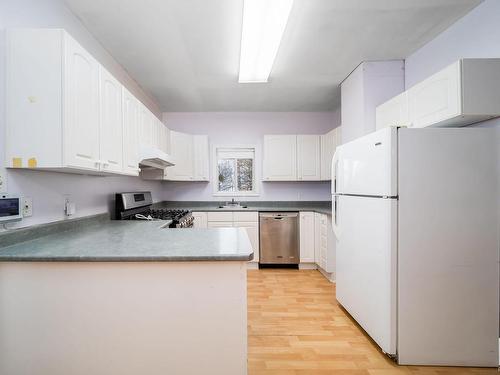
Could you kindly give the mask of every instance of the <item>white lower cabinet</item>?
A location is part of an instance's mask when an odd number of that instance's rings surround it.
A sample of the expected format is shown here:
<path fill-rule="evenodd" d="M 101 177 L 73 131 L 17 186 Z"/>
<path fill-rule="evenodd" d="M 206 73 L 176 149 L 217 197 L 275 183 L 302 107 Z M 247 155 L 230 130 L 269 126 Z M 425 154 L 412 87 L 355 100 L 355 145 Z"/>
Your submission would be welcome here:
<path fill-rule="evenodd" d="M 300 212 L 300 263 L 315 263 L 315 231 L 314 212 Z"/>
<path fill-rule="evenodd" d="M 227 211 L 223 212 L 214 212 L 210 211 L 208 212 L 192 212 L 195 219 L 194 224 L 194 228 L 226 228 L 231 227 L 244 228 L 247 233 L 254 252 L 254 257 L 252 262 L 259 262 L 259 229 L 258 212 L 238 212 L 240 211 L 231 212 Z"/>
<path fill-rule="evenodd" d="M 331 227 L 331 220 L 328 215 L 314 212 L 300 212 L 300 262 L 315 264 L 324 271 L 333 275 L 335 264 L 335 241 Z M 254 257 L 253 262 L 259 262 L 259 225 L 258 212 L 245 212 L 235 211 L 215 212 L 211 211 L 207 212 L 194 211 L 193 214 L 195 228 L 225 228 L 236 227 L 246 229 L 248 235 L 254 251 Z"/>
<path fill-rule="evenodd" d="M 335 261 L 335 241 L 329 217 L 325 214 L 315 213 L 315 262 L 321 269 L 328 273 L 334 273 Z"/>
<path fill-rule="evenodd" d="M 192 214 L 194 218 L 194 228 L 206 228 L 208 227 L 208 223 L 207 214 L 206 212 L 192 212 Z"/>

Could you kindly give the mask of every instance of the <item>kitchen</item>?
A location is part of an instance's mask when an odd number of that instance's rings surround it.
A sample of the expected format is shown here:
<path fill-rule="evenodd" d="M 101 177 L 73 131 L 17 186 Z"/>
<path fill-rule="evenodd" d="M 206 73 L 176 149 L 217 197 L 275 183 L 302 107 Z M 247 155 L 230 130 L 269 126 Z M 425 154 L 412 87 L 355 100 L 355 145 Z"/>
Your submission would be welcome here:
<path fill-rule="evenodd" d="M 500 9 L 497 0 L 372 2 L 280 1 L 274 8 L 256 0 L 213 2 L 148 2 L 23 0 L 0 2 L 1 54 L 2 167 L 0 171 L 3 231 L 0 236 L 0 374 L 160 373 L 277 374 L 429 372 L 495 373 L 498 365 L 498 165 L 500 82 L 498 46 Z M 269 9 L 276 12 L 268 31 L 274 52 L 262 77 L 243 64 L 247 14 L 264 17 Z M 399 253 L 374 259 L 363 252 L 362 236 L 375 245 L 382 232 L 401 242 L 380 248 Z M 347 209 L 351 202 L 373 194 L 399 212 L 370 216 L 362 205 Z M 368 167 L 357 182 L 348 165 L 362 161 Z M 357 149 L 364 142 L 377 145 L 373 154 Z M 163 215 L 162 221 L 117 219 Z M 375 192 L 362 189 L 380 182 L 390 184 Z M 398 264 L 400 273 L 385 270 Z M 399 229 L 383 227 L 386 220 Z"/>

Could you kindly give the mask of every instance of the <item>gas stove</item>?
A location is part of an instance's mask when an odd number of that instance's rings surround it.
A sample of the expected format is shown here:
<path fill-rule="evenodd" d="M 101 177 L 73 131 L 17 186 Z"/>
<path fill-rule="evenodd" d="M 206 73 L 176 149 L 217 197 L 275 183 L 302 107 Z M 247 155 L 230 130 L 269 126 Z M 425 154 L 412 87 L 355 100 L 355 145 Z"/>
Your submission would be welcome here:
<path fill-rule="evenodd" d="M 174 228 L 188 228 L 193 227 L 194 218 L 189 210 L 158 208 L 152 208 L 152 197 L 150 192 L 129 192 L 125 193 L 117 193 L 116 198 L 115 215 L 117 220 L 138 220 L 161 221 L 172 221 L 167 227 Z"/>

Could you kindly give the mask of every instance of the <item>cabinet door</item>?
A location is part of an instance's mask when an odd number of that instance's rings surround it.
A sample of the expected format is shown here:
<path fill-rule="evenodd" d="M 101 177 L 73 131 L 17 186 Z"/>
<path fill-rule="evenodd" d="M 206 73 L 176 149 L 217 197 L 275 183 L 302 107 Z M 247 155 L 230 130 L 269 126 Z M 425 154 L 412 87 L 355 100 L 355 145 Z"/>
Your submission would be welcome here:
<path fill-rule="evenodd" d="M 315 263 L 315 243 L 314 212 L 300 212 L 300 263 Z"/>
<path fill-rule="evenodd" d="M 139 145 L 149 146 L 153 146 L 153 136 L 152 115 L 148 109 L 141 103 L 139 103 L 139 123 L 138 121 L 139 129 L 138 127 L 139 135 Z"/>
<path fill-rule="evenodd" d="M 208 224 L 208 228 L 228 228 L 233 227 L 233 222 L 213 222 L 209 221 Z"/>
<path fill-rule="evenodd" d="M 160 150 L 166 153 L 167 153 L 167 133 L 168 129 L 166 127 L 162 122 L 158 120 L 159 128 L 160 129 L 159 134 L 159 142 Z"/>
<path fill-rule="evenodd" d="M 297 135 L 264 135 L 264 157 L 263 161 L 264 177 L 264 181 L 292 181 L 297 180 Z"/>
<path fill-rule="evenodd" d="M 424 127 L 435 124 L 460 115 L 461 111 L 461 84 L 460 61 L 458 61 L 412 87 L 408 90 L 409 110 L 410 123 L 412 127 Z"/>
<path fill-rule="evenodd" d="M 122 86 L 108 71 L 101 67 L 100 73 L 100 152 L 101 170 L 105 171 L 122 172 L 123 166 L 123 123 L 122 100 Z"/>
<path fill-rule="evenodd" d="M 331 180 L 331 164 L 332 160 L 336 147 L 336 129 L 334 129 L 325 135 L 321 135 L 321 180 Z"/>
<path fill-rule="evenodd" d="M 193 174 L 194 180 L 201 181 L 209 181 L 209 155 L 208 136 L 204 135 L 193 135 L 194 168 L 194 172 Z"/>
<path fill-rule="evenodd" d="M 193 171 L 194 167 L 193 158 L 193 135 L 172 131 L 170 132 L 171 140 L 171 145 L 172 155 L 176 166 L 166 168 L 165 173 L 166 179 L 170 180 L 185 181 L 193 180 Z"/>
<path fill-rule="evenodd" d="M 321 227 L 320 218 L 321 214 L 317 213 L 314 213 L 314 236 L 315 240 L 314 245 L 314 262 L 318 265 L 320 265 L 320 242 L 319 240 L 321 235 L 320 231 Z"/>
<path fill-rule="evenodd" d="M 65 34 L 65 38 L 64 101 L 64 162 L 65 166 L 95 170 L 99 170 L 99 66 L 96 60 L 75 41 L 69 35 Z"/>
<path fill-rule="evenodd" d="M 138 175 L 139 170 L 138 165 L 138 100 L 129 92 L 123 88 L 123 159 L 124 172 L 133 175 Z"/>
<path fill-rule="evenodd" d="M 297 135 L 297 154 L 298 176 L 298 180 L 320 180 L 320 135 Z"/>
<path fill-rule="evenodd" d="M 336 147 L 342 144 L 342 126 L 338 126 L 335 130 Z"/>
<path fill-rule="evenodd" d="M 406 91 L 380 105 L 376 109 L 376 129 L 378 130 L 386 127 L 395 126 L 409 126 L 408 107 L 408 96 Z"/>
<path fill-rule="evenodd" d="M 207 228 L 208 226 L 207 217 L 207 213 L 205 212 L 192 212 L 192 214 L 194 218 L 194 228 Z"/>
<path fill-rule="evenodd" d="M 259 233 L 258 222 L 234 222 L 233 225 L 234 227 L 243 228 L 246 230 L 254 252 L 254 257 L 252 261 L 257 263 L 259 260 Z"/>

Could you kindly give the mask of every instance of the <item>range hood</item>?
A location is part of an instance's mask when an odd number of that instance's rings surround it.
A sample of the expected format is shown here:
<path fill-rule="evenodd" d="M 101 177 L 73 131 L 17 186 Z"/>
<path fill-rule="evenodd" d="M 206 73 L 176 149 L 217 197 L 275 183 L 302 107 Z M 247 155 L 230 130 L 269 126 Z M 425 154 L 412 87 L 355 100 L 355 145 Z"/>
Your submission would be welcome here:
<path fill-rule="evenodd" d="M 139 167 L 142 169 L 146 168 L 147 169 L 151 168 L 158 169 L 164 169 L 167 167 L 174 166 L 175 164 L 171 156 L 168 154 L 156 148 L 149 146 L 139 146 Z"/>

